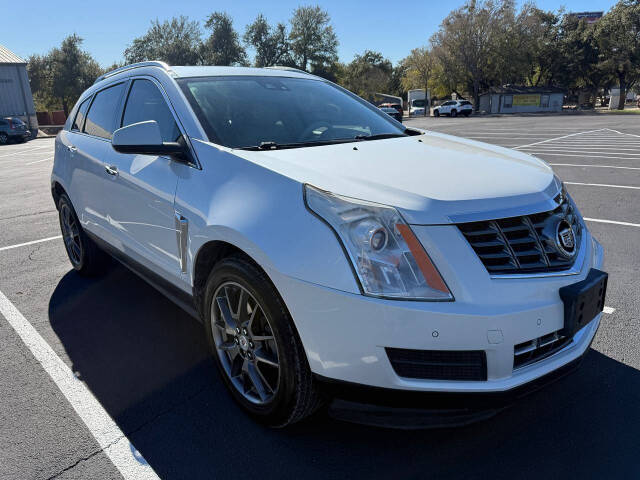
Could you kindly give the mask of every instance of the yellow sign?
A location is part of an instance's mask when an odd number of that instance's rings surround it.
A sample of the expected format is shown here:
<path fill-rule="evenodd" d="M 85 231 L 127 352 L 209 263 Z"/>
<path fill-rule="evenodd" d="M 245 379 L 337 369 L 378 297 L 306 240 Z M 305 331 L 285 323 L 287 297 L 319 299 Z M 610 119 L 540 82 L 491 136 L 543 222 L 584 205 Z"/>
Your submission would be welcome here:
<path fill-rule="evenodd" d="M 540 106 L 540 94 L 533 94 L 531 95 L 514 95 L 513 100 L 513 106 Z"/>

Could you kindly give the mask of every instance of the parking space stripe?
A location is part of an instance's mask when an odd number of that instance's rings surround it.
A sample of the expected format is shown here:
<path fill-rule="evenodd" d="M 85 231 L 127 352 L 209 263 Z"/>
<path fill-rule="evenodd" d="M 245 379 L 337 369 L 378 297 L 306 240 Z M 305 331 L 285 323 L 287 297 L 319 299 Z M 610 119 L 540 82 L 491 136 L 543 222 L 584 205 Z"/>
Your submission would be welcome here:
<path fill-rule="evenodd" d="M 97 442 L 102 452 L 104 452 L 125 479 L 159 479 L 157 475 L 131 443 L 83 382 L 76 378 L 71 370 L 56 354 L 37 331 L 0 290 L 0 312 L 53 381 L 84 423 Z"/>
<path fill-rule="evenodd" d="M 597 223 L 613 224 L 617 225 L 634 227 L 639 228 L 640 228 L 640 224 L 630 223 L 628 222 L 599 219 L 583 217 L 584 220 Z"/>
<path fill-rule="evenodd" d="M 599 151 L 583 150 L 574 148 L 558 147 L 537 147 L 531 147 L 531 151 L 532 150 L 538 151 L 542 153 L 551 152 L 569 152 L 591 154 L 603 154 L 610 153 L 613 155 L 620 155 L 628 157 L 631 159 L 635 158 L 640 157 L 640 153 L 629 153 L 617 151 Z M 523 148 L 522 150 L 527 150 L 528 152 L 529 148 Z"/>
<path fill-rule="evenodd" d="M 32 152 L 46 148 L 50 148 L 51 147 L 47 145 L 47 146 L 36 147 L 29 150 L 23 151 L 19 151 L 19 153 L 15 153 L 16 151 L 9 153 L 7 153 L 0 155 L 0 158 L 25 154 L 26 153 Z"/>
<path fill-rule="evenodd" d="M 39 160 L 26 163 L 25 165 L 31 165 L 39 163 L 50 160 L 51 160 L 55 157 L 49 157 Z"/>
<path fill-rule="evenodd" d="M 590 145 L 585 145 L 581 146 L 575 145 L 558 145 L 549 144 L 532 147 L 532 149 L 541 150 L 573 151 L 579 153 L 582 151 L 587 151 L 598 150 L 597 153 L 628 154 L 624 152 L 639 152 L 633 155 L 640 155 L 640 150 L 637 148 L 626 148 L 617 146 L 613 147 Z"/>
<path fill-rule="evenodd" d="M 600 165 L 595 165 L 579 164 L 557 163 L 549 163 L 550 165 L 555 166 L 578 167 L 601 168 L 623 169 L 630 170 L 640 170 L 640 167 L 626 167 L 622 166 Z"/>
<path fill-rule="evenodd" d="M 593 130 L 581 132 L 573 133 L 566 135 L 558 137 L 556 137 L 532 143 L 518 147 L 516 147 L 517 149 L 531 146 L 536 145 L 547 143 L 563 139 L 573 137 L 579 135 L 583 135 L 589 133 L 591 133 L 603 130 L 604 129 L 596 129 L 598 130 Z"/>
<path fill-rule="evenodd" d="M 8 250 L 39 243 L 45 242 L 62 238 L 61 234 L 56 236 L 50 237 L 49 237 L 22 243 L 3 247 L 0 247 L 0 251 Z"/>
<path fill-rule="evenodd" d="M 605 184 L 591 183 L 571 182 L 565 181 L 564 183 L 568 185 L 592 186 L 599 187 L 614 188 L 629 189 L 640 190 L 640 186 L 627 186 L 619 185 Z"/>
<path fill-rule="evenodd" d="M 605 155 L 598 155 L 583 153 L 585 154 L 561 153 L 548 152 L 536 150 L 532 150 L 530 151 L 526 150 L 522 153 L 534 154 L 536 155 L 557 156 L 580 157 L 583 158 L 587 157 L 592 158 L 618 159 L 625 160 L 637 160 L 632 157 L 625 157 Z"/>
<path fill-rule="evenodd" d="M 608 306 L 604 306 L 603 311 L 603 313 L 608 314 L 613 314 L 616 310 L 617 309 Z"/>

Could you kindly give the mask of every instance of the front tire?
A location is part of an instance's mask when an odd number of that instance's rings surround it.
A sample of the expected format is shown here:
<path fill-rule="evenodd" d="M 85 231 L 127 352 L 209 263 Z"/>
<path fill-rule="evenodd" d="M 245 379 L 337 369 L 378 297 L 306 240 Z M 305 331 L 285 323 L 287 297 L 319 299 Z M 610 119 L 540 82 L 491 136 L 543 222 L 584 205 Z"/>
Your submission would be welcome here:
<path fill-rule="evenodd" d="M 440 115 L 440 114 L 439 110 L 434 110 L 433 114 L 435 118 L 436 117 L 439 117 Z"/>
<path fill-rule="evenodd" d="M 108 255 L 99 248 L 84 232 L 69 198 L 66 194 L 61 194 L 58 203 L 59 220 L 66 252 L 73 267 L 78 273 L 84 276 L 96 276 L 104 272 L 106 266 L 109 259 Z"/>
<path fill-rule="evenodd" d="M 293 325 L 292 319 L 282 299 L 264 272 L 243 256 L 231 256 L 216 264 L 210 275 L 205 288 L 204 312 L 206 333 L 214 359 L 225 384 L 235 400 L 245 411 L 258 420 L 271 426 L 280 427 L 296 422 L 313 413 L 322 403 L 314 382 L 301 341 Z"/>
<path fill-rule="evenodd" d="M 450 116 L 453 117 L 457 117 L 457 112 L 456 110 L 452 110 L 450 113 Z"/>
<path fill-rule="evenodd" d="M 0 132 L 0 145 L 6 145 L 8 142 L 9 138 L 7 134 L 3 132 Z"/>

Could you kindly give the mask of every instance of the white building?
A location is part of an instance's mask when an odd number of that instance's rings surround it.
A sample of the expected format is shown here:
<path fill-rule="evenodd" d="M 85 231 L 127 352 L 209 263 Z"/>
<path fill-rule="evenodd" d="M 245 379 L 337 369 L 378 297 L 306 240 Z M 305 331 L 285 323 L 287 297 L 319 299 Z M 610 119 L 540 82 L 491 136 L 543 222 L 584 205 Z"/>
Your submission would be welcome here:
<path fill-rule="evenodd" d="M 558 112 L 562 110 L 564 95 L 564 91 L 558 88 L 552 87 L 531 87 L 507 85 L 502 87 L 493 87 L 480 95 L 479 108 L 480 112 L 493 113 L 527 113 L 550 112 Z"/>
<path fill-rule="evenodd" d="M 0 44 L 0 117 L 18 117 L 24 121 L 29 127 L 33 134 L 37 133 L 38 126 L 35 107 L 30 87 L 26 69 L 26 61 L 15 54 Z"/>

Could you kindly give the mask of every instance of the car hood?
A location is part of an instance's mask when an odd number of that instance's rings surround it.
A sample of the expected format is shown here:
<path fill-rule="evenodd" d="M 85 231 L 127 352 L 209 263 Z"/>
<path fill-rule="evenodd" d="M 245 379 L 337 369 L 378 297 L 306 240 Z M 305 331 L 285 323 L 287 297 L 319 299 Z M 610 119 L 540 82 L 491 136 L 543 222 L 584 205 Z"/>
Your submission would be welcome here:
<path fill-rule="evenodd" d="M 444 224 L 500 218 L 544 211 L 554 208 L 554 198 L 562 187 L 548 164 L 525 153 L 440 133 L 427 132 L 416 136 L 294 149 L 262 151 L 230 150 L 233 154 L 294 179 L 340 195 L 397 207 L 407 222 L 413 224 Z"/>

